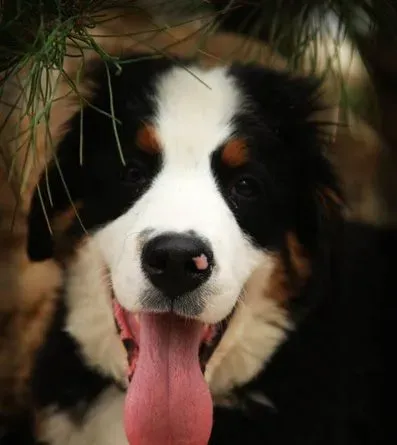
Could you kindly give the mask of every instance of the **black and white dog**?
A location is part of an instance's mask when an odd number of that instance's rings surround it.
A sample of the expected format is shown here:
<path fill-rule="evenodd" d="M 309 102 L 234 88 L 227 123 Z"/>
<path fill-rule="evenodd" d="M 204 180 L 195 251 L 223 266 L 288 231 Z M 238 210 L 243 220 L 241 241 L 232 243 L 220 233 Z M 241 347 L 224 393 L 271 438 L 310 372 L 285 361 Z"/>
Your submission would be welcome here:
<path fill-rule="evenodd" d="M 299 332 L 327 295 L 326 273 L 328 252 L 338 219 L 340 199 L 332 169 L 326 158 L 327 131 L 315 115 L 321 108 L 318 82 L 254 66 L 234 65 L 203 70 L 195 63 L 153 58 L 122 64 L 122 70 L 99 62 L 86 74 L 96 87 L 92 101 L 71 119 L 54 161 L 39 184 L 30 215 L 29 254 L 35 261 L 54 256 L 64 267 L 64 283 L 54 320 L 37 358 L 32 383 L 34 401 L 41 420 L 37 441 L 52 445 L 178 445 L 287 443 L 281 439 L 299 420 L 309 394 L 287 385 L 294 366 L 301 366 L 301 376 L 312 366 L 299 352 Z M 316 428 L 313 414 L 302 429 Z M 322 336 L 321 317 L 312 337 Z M 49 236 L 47 218 L 54 228 L 54 237 Z"/>

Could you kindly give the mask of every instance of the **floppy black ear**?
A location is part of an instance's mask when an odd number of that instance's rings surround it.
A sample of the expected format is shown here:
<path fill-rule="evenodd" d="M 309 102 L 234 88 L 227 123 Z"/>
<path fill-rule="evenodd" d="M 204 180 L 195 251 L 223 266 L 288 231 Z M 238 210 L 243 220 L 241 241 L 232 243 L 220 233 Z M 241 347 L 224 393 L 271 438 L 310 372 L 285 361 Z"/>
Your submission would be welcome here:
<path fill-rule="evenodd" d="M 74 203 L 82 198 L 84 187 L 87 182 L 87 168 L 80 165 L 81 136 L 83 132 L 83 139 L 89 138 L 92 146 L 106 145 L 106 141 L 101 138 L 103 134 L 100 129 L 109 127 L 111 121 L 107 115 L 111 115 L 110 104 L 110 97 L 106 65 L 103 61 L 94 61 L 85 65 L 84 78 L 93 90 L 90 102 L 96 108 L 85 106 L 83 130 L 80 128 L 82 120 L 79 112 L 74 115 L 68 124 L 70 130 L 62 140 L 57 151 L 58 162 L 52 161 L 48 166 L 48 172 L 44 172 L 32 200 L 30 213 L 28 217 L 28 254 L 32 260 L 38 261 L 51 257 L 54 252 L 54 244 L 50 229 L 51 223 L 54 217 L 63 212 L 72 208 Z M 123 97 L 125 91 L 134 89 L 134 94 L 138 104 L 147 102 L 145 94 L 140 87 L 142 83 L 146 84 L 161 72 L 169 68 L 174 63 L 167 58 L 139 61 L 139 70 L 134 63 L 123 65 L 124 76 L 118 75 L 116 66 L 110 63 L 108 67 L 111 74 L 112 89 L 114 96 Z M 91 154 L 84 150 L 85 161 L 90 155 L 95 156 L 95 150 Z M 136 54 L 136 58 L 141 58 L 142 54 Z M 113 139 L 113 129 L 109 133 Z M 103 110 L 105 114 L 101 113 L 95 110 Z"/>
<path fill-rule="evenodd" d="M 45 215 L 37 189 L 36 190 L 32 199 L 31 208 L 28 217 L 28 236 L 27 249 L 29 258 L 33 261 L 37 261 L 44 260 L 51 257 L 53 252 L 52 245 L 52 238 L 49 226 L 45 217 Z M 48 204 L 48 199 L 46 204 L 42 204 L 45 206 L 48 216 L 51 217 L 51 210 Z"/>
<path fill-rule="evenodd" d="M 52 257 L 54 252 L 54 245 L 51 226 L 55 216 L 73 207 L 75 202 L 79 199 L 81 194 L 83 173 L 82 169 L 79 165 L 73 145 L 68 143 L 68 136 L 66 136 L 59 153 L 57 162 L 51 161 L 42 175 L 37 186 L 32 199 L 30 211 L 28 217 L 28 246 L 27 244 L 28 255 L 32 261 L 40 261 Z"/>

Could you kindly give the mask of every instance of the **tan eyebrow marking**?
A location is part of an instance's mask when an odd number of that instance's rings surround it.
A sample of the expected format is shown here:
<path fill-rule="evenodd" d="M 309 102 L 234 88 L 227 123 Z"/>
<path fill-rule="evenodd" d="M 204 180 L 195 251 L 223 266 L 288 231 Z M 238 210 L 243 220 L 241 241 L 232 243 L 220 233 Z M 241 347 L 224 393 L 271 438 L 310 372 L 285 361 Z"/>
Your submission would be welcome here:
<path fill-rule="evenodd" d="M 156 131 L 153 125 L 149 124 L 145 124 L 137 131 L 136 143 L 139 148 L 147 153 L 151 154 L 155 154 L 161 152 L 161 147 L 157 135 Z"/>
<path fill-rule="evenodd" d="M 230 167 L 238 167 L 244 165 L 248 160 L 248 151 L 246 143 L 244 139 L 240 138 L 233 138 L 226 143 L 222 152 L 221 158 L 224 164 Z"/>

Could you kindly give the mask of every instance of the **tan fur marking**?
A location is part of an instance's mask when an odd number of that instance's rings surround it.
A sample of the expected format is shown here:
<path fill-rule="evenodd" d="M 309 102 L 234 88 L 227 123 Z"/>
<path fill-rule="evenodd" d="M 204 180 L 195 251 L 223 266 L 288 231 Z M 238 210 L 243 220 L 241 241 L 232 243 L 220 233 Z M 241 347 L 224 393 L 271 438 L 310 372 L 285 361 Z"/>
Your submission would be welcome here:
<path fill-rule="evenodd" d="M 238 167 L 244 165 L 248 160 L 248 155 L 246 143 L 243 139 L 234 138 L 228 141 L 225 146 L 222 152 L 222 160 L 227 166 L 232 167 Z"/>
<path fill-rule="evenodd" d="M 269 297 L 274 301 L 281 304 L 285 303 L 288 299 L 289 295 L 288 283 L 288 279 L 281 255 L 276 255 L 276 263 L 275 270 L 270 278 L 269 289 L 270 287 Z"/>
<path fill-rule="evenodd" d="M 298 280 L 293 286 L 288 276 L 284 262 L 280 254 L 276 256 L 276 265 L 270 280 L 269 288 L 271 289 L 268 294 L 273 300 L 282 305 L 286 303 L 287 300 L 293 297 L 298 293 L 300 288 L 306 281 L 309 277 L 311 272 L 310 261 L 296 237 L 293 233 L 287 233 L 287 244 L 291 261 L 291 264 Z"/>
<path fill-rule="evenodd" d="M 53 230 L 54 248 L 54 258 L 62 264 L 67 264 L 75 258 L 77 251 L 87 237 L 86 233 L 79 239 L 72 235 L 67 233 L 68 229 L 77 218 L 77 213 L 82 209 L 84 205 L 82 201 L 77 201 L 74 204 L 74 208 L 71 206 L 55 215 L 51 222 L 52 232 Z"/>
<path fill-rule="evenodd" d="M 295 234 L 291 233 L 287 233 L 287 243 L 290 254 L 292 265 L 297 273 L 300 281 L 300 285 L 304 284 L 309 277 L 311 273 L 311 265 L 308 256 L 303 247 L 298 240 Z"/>
<path fill-rule="evenodd" d="M 70 227 L 72 223 L 76 218 L 76 210 L 79 210 L 83 208 L 83 202 L 79 201 L 74 204 L 75 209 L 71 206 L 67 209 L 63 211 L 56 214 L 52 221 L 51 226 L 54 233 L 62 233 L 66 231 Z"/>
<path fill-rule="evenodd" d="M 138 130 L 137 137 L 137 144 L 140 149 L 150 154 L 155 154 L 161 151 L 161 147 L 159 142 L 157 136 L 156 132 L 153 126 L 149 124 L 145 124 L 143 127 Z"/>
<path fill-rule="evenodd" d="M 89 237 L 86 233 L 79 239 L 59 234 L 58 238 L 55 238 L 55 245 L 54 256 L 56 260 L 62 264 L 66 265 L 70 265 L 74 261 L 75 261 L 79 253 L 80 249 L 84 248 L 85 244 L 89 242 Z"/>

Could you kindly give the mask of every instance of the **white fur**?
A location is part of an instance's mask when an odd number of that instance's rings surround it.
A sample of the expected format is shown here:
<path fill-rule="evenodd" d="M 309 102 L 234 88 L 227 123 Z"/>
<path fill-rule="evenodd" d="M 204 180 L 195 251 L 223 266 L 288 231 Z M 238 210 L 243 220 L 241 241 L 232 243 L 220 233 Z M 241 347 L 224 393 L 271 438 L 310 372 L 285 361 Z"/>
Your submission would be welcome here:
<path fill-rule="evenodd" d="M 83 246 L 77 251 L 77 257 L 72 262 L 68 269 L 68 276 L 66 292 L 67 296 L 66 301 L 68 312 L 68 317 L 66 322 L 67 330 L 79 343 L 88 366 L 98 369 L 125 385 L 128 365 L 126 351 L 121 342 L 116 328 L 111 305 L 111 289 L 106 276 L 107 272 L 99 251 L 92 240 L 87 238 Z"/>
<path fill-rule="evenodd" d="M 129 445 L 124 431 L 123 418 L 123 410 L 125 394 L 115 387 L 111 387 L 102 394 L 92 408 L 87 414 L 87 417 L 82 425 L 78 425 L 71 420 L 67 414 L 61 412 L 57 412 L 55 408 L 48 409 L 46 413 L 46 419 L 42 426 L 42 433 L 40 439 L 44 442 L 53 445 Z"/>
<path fill-rule="evenodd" d="M 208 241 L 213 249 L 216 265 L 207 286 L 214 290 L 207 298 L 201 320 L 207 323 L 213 323 L 221 320 L 232 310 L 247 279 L 262 260 L 263 252 L 255 248 L 239 227 L 232 213 L 217 187 L 211 171 L 211 154 L 234 133 L 232 120 L 236 111 L 244 107 L 244 101 L 232 79 L 223 67 L 207 71 L 194 68 L 189 72 L 181 68 L 176 68 L 158 80 L 158 87 L 155 96 L 157 107 L 154 124 L 164 155 L 164 164 L 151 187 L 131 209 L 99 231 L 95 236 L 111 275 L 115 295 L 121 304 L 130 311 L 137 312 L 141 307 L 139 299 L 151 286 L 141 270 L 140 259 L 142 244 L 141 234 L 148 229 L 154 229 L 150 237 L 169 231 L 180 232 L 192 230 Z"/>
<path fill-rule="evenodd" d="M 268 285 L 270 277 L 274 270 L 275 262 L 267 258 L 248 281 L 241 299 L 229 324 L 228 328 L 206 366 L 205 376 L 215 400 L 221 403 L 223 398 L 227 396 L 232 387 L 244 384 L 250 380 L 262 370 L 277 348 L 286 339 L 287 331 L 293 327 L 288 319 L 287 313 L 272 299 L 271 290 Z"/>

